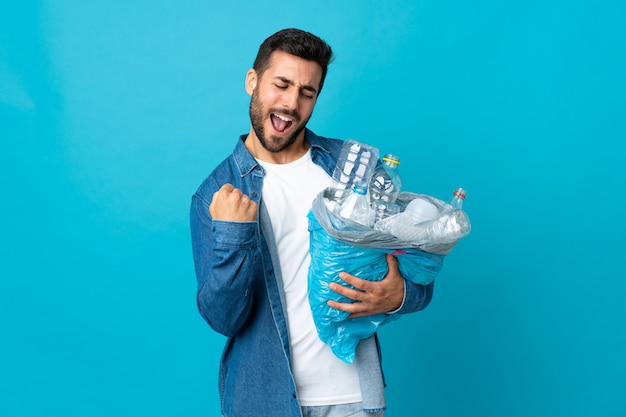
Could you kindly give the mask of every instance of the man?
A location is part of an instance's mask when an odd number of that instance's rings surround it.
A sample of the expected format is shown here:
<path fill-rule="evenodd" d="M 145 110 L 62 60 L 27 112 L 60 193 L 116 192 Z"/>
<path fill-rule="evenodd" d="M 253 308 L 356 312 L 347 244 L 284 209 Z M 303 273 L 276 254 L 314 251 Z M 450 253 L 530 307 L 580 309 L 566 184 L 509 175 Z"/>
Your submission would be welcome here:
<path fill-rule="evenodd" d="M 326 43 L 312 34 L 296 29 L 285 29 L 263 41 L 253 67 L 246 73 L 245 88 L 251 98 L 250 111 L 251 127 L 249 133 L 240 137 L 232 154 L 215 169 L 194 194 L 191 207 L 191 231 L 198 286 L 197 302 L 201 314 L 214 330 L 228 337 L 221 362 L 219 385 L 223 416 L 291 417 L 296 416 L 382 416 L 385 406 L 378 344 L 375 335 L 360 342 L 354 362 L 349 365 L 335 357 L 328 346 L 318 339 L 307 297 L 307 272 L 310 261 L 307 213 L 315 196 L 331 183 L 331 176 L 342 146 L 342 140 L 321 138 L 306 128 L 323 85 L 332 51 Z M 424 309 L 432 298 L 433 286 L 414 285 L 400 275 L 395 257 L 388 255 L 389 272 L 382 281 L 365 281 L 346 273 L 340 275 L 346 286 L 333 284 L 333 290 L 352 299 L 354 303 L 328 302 L 331 307 L 351 313 L 351 317 L 383 313 L 400 314 Z"/>

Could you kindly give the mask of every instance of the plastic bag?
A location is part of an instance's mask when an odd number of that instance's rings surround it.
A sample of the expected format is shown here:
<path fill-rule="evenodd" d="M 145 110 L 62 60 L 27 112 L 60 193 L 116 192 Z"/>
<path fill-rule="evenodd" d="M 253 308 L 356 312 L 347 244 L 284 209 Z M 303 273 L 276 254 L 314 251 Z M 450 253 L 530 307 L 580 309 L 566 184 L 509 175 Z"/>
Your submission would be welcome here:
<path fill-rule="evenodd" d="M 320 339 L 329 345 L 336 356 L 347 363 L 352 363 L 359 341 L 372 335 L 379 326 L 397 319 L 398 315 L 383 314 L 347 319 L 349 313 L 331 308 L 327 305 L 327 301 L 351 302 L 351 300 L 332 291 L 328 286 L 332 282 L 346 285 L 339 277 L 339 273 L 344 271 L 362 279 L 378 281 L 384 278 L 388 269 L 386 254 L 391 253 L 397 257 L 399 269 L 403 277 L 417 284 L 427 285 L 433 281 L 441 269 L 445 255 L 449 252 L 456 242 L 417 246 L 401 240 L 389 234 L 365 227 L 335 215 L 326 206 L 323 192 L 315 198 L 309 219 L 311 262 L 308 276 L 309 298 L 314 320 Z M 399 204 L 404 205 L 414 197 L 413 193 L 400 193 Z M 425 247 L 432 249 L 432 253 L 426 252 Z"/>
<path fill-rule="evenodd" d="M 381 220 L 375 224 L 375 230 L 393 235 L 400 241 L 430 253 L 436 253 L 447 254 L 457 242 L 461 238 L 469 234 L 471 229 L 470 221 L 465 211 L 433 197 L 421 194 L 405 193 L 402 198 L 403 211 L 399 213 Z M 415 224 L 412 214 L 404 210 L 413 199 L 418 199 L 429 203 L 437 215 L 432 219 Z"/>

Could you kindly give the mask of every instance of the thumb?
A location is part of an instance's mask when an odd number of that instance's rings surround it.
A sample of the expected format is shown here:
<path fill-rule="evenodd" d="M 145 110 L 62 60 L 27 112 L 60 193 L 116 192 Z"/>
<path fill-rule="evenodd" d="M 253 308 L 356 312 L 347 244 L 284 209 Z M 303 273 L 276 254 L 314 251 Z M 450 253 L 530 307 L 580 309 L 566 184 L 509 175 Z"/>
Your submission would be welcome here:
<path fill-rule="evenodd" d="M 398 261 L 396 257 L 394 255 L 390 254 L 386 254 L 386 258 L 388 265 L 390 269 L 397 269 L 398 265 Z"/>

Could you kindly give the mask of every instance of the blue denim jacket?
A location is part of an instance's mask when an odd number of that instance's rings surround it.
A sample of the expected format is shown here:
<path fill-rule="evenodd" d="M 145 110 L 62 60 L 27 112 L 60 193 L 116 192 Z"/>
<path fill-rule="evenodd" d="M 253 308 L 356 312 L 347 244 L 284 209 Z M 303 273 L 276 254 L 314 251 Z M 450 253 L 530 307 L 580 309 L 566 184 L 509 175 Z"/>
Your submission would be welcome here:
<path fill-rule="evenodd" d="M 231 155 L 219 165 L 201 185 L 192 198 L 190 216 L 193 252 L 198 285 L 197 302 L 200 313 L 214 330 L 228 337 L 222 356 L 219 377 L 219 387 L 223 417 L 255 416 L 290 417 L 302 416 L 291 368 L 291 357 L 281 272 L 268 213 L 262 201 L 262 194 L 264 170 L 251 155 L 245 146 L 246 135 L 242 135 Z M 358 368 L 364 407 L 368 412 L 385 410 L 384 387 L 379 346 L 375 335 L 359 343 L 355 363 Z M 208 210 L 213 194 L 226 183 L 230 183 L 259 204 L 259 217 L 255 222 L 235 222 L 212 220 Z M 311 148 L 312 160 L 331 176 L 343 144 L 340 140 L 319 137 L 307 129 L 304 133 Z M 401 307 L 394 314 L 410 313 L 425 308 L 432 298 L 433 284 L 426 286 L 416 285 L 405 279 L 405 299 Z"/>

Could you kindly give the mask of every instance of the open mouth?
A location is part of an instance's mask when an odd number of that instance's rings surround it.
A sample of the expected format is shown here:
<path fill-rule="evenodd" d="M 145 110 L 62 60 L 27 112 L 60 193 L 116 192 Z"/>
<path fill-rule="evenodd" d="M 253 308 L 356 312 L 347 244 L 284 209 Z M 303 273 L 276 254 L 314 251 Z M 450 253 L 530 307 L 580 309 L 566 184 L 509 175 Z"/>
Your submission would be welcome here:
<path fill-rule="evenodd" d="M 285 132 L 295 121 L 291 118 L 282 114 L 272 113 L 271 112 L 270 117 L 274 130 L 281 133 Z"/>

